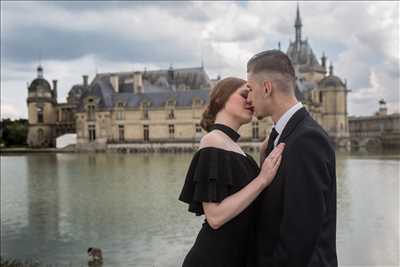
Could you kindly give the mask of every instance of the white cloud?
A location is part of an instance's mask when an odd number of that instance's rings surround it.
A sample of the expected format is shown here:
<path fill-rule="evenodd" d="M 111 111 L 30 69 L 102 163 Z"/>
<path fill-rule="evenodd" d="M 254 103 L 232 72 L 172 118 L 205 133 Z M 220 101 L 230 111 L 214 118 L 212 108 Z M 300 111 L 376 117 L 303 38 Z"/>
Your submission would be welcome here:
<path fill-rule="evenodd" d="M 278 42 L 282 42 L 282 49 L 286 50 L 289 39 L 294 39 L 294 20 L 296 12 L 296 2 L 247 2 L 243 5 L 236 2 L 191 2 L 179 5 L 167 2 L 151 3 L 102 3 L 100 7 L 95 4 L 80 8 L 81 3 L 17 2 L 2 2 L 1 34 L 2 52 L 1 67 L 2 105 L 10 107 L 17 105 L 25 106 L 26 83 L 35 77 L 36 61 L 7 58 L 11 51 L 18 56 L 36 53 L 38 49 L 35 40 L 18 52 L 3 44 L 23 36 L 25 27 L 30 26 L 29 30 L 42 29 L 40 39 L 56 44 L 57 52 L 50 55 L 50 51 L 41 51 L 46 78 L 59 80 L 59 100 L 64 100 L 71 85 L 81 82 L 83 73 L 94 77 L 95 72 L 118 71 L 137 69 L 166 68 L 171 62 L 175 67 L 198 66 L 202 56 L 207 71 L 212 78 L 217 75 L 245 77 L 246 62 L 252 55 L 262 50 L 276 48 Z M 299 2 L 303 24 L 303 37 L 307 36 L 318 58 L 325 51 L 329 59 L 333 60 L 336 74 L 347 79 L 351 92 L 349 96 L 349 110 L 351 114 L 362 115 L 372 114 L 376 110 L 378 98 L 386 98 L 390 111 L 394 111 L 399 102 L 398 92 L 399 84 L 399 3 L 392 2 Z M 45 34 L 47 29 L 52 29 L 54 34 L 68 34 L 67 43 L 58 42 Z M 101 42 L 102 38 L 111 41 L 109 47 L 96 46 L 96 42 Z M 71 49 L 82 52 L 73 57 L 66 56 Z M 168 59 L 173 55 L 180 55 L 180 59 L 172 62 Z M 149 55 L 138 62 L 137 57 L 145 52 Z M 26 117 L 25 109 L 21 109 L 20 115 Z M 158 57 L 163 54 L 169 56 L 162 60 Z M 94 34 L 98 37 L 95 41 L 89 38 Z M 81 35 L 88 34 L 87 40 Z M 74 40 L 74 36 L 81 37 Z"/>
<path fill-rule="evenodd" d="M 17 110 L 18 109 L 14 106 L 13 105 L 4 103 L 4 104 L 1 105 L 1 110 L 0 119 L 8 118 L 15 119 L 16 119 L 24 117 L 25 114 L 21 114 L 21 112 Z"/>

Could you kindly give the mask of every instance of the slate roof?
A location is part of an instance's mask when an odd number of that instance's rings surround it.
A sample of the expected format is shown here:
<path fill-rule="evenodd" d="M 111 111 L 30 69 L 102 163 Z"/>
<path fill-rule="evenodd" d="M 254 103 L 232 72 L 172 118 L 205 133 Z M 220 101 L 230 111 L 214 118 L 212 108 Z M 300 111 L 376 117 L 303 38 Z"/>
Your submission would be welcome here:
<path fill-rule="evenodd" d="M 307 40 L 301 40 L 299 45 L 295 42 L 291 42 L 288 48 L 287 53 L 288 56 L 291 60 L 293 65 L 298 65 L 299 72 L 317 71 L 315 72 L 325 73 L 326 71 L 320 64 L 317 59 L 312 49 Z"/>
<path fill-rule="evenodd" d="M 29 93 L 30 92 L 36 91 L 39 86 L 50 92 L 51 92 L 51 87 L 49 83 L 46 79 L 42 78 L 35 78 L 31 83 L 28 89 Z"/>
<path fill-rule="evenodd" d="M 144 102 L 148 102 L 150 105 L 150 107 L 162 107 L 166 105 L 168 101 L 172 100 L 175 101 L 175 105 L 179 107 L 187 107 L 192 106 L 193 99 L 197 98 L 203 101 L 203 103 L 207 102 L 209 97 L 209 90 L 199 89 L 201 90 L 194 90 L 171 92 L 156 92 L 139 94 L 127 93 L 121 93 L 113 95 L 113 102 L 116 106 L 116 104 L 122 102 L 125 107 L 138 107 Z"/>
<path fill-rule="evenodd" d="M 342 82 L 340 78 L 334 75 L 330 75 L 322 79 L 319 83 L 319 85 L 321 89 L 329 87 L 333 87 L 340 88 L 338 87 L 346 88 L 346 85 Z"/>
<path fill-rule="evenodd" d="M 69 95 L 74 96 L 81 94 L 78 110 L 83 112 L 84 108 L 83 99 L 89 96 L 94 96 L 97 100 L 97 107 L 101 109 L 109 109 L 114 108 L 117 104 L 122 102 L 125 107 L 137 108 L 145 101 L 149 102 L 151 107 L 162 107 L 170 100 L 175 100 L 177 107 L 191 107 L 193 99 L 197 97 L 204 103 L 208 101 L 211 84 L 208 75 L 201 66 L 200 68 L 174 69 L 172 78 L 171 73 L 171 69 L 167 70 L 146 71 L 142 73 L 143 85 L 143 93 L 134 93 L 132 80 L 134 72 L 129 72 L 107 73 L 97 74 L 89 86 L 85 88 L 81 85 L 76 85 L 71 88 Z M 110 81 L 111 75 L 118 75 L 118 92 L 115 91 Z M 185 90 L 177 90 L 178 85 L 185 86 Z"/>

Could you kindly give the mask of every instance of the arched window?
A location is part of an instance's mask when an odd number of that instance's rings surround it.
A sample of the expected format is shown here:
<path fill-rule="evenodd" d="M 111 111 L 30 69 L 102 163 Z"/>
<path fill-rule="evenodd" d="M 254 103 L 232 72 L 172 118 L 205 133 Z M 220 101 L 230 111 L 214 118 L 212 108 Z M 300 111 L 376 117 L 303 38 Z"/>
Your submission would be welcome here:
<path fill-rule="evenodd" d="M 258 122 L 253 122 L 252 125 L 252 138 L 256 140 L 259 139 L 259 126 Z"/>
<path fill-rule="evenodd" d="M 44 122 L 43 107 L 37 107 L 37 119 L 38 123 L 42 123 Z"/>

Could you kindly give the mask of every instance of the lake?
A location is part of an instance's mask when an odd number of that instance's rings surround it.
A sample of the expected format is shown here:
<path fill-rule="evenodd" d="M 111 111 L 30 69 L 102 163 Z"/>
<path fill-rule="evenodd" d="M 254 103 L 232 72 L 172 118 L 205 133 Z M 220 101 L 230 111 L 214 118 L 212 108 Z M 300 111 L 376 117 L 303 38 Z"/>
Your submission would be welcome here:
<path fill-rule="evenodd" d="M 144 266 L 171 267 L 180 266 L 184 257 L 192 245 L 204 219 L 187 212 L 187 206 L 177 200 L 192 154 L 61 154 L 51 153 L 46 154 L 1 155 L 1 257 L 20 259 L 37 259 L 42 263 L 60 266 L 87 266 L 86 248 L 93 246 L 103 249 L 104 266 Z M 398 152 L 370 154 L 337 152 L 338 217 L 337 242 L 339 262 L 341 266 L 399 266 L 399 188 L 400 156 Z"/>

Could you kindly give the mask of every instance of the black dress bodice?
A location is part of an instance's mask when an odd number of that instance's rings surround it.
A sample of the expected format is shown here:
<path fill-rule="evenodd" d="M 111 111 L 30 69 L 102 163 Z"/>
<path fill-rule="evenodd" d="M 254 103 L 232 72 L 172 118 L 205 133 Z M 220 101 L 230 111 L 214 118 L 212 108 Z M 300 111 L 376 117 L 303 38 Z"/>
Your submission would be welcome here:
<path fill-rule="evenodd" d="M 238 192 L 249 183 L 258 175 L 259 169 L 257 164 L 249 154 L 243 155 L 236 152 L 214 147 L 204 147 L 195 153 L 186 176 L 185 182 L 181 193 L 179 199 L 189 205 L 189 211 L 199 215 L 205 214 L 201 202 L 221 202 L 227 197 Z M 225 266 L 234 267 L 245 266 L 246 262 L 247 251 L 252 231 L 254 231 L 255 215 L 254 203 L 252 204 L 235 217 L 216 230 L 212 229 L 206 220 L 205 220 L 193 246 L 184 261 L 183 267 L 194 267 L 198 266 L 215 267 L 221 267 Z M 232 129 L 224 125 L 220 126 L 217 125 L 215 129 L 221 130 L 229 136 L 234 140 L 239 138 L 237 133 Z"/>

